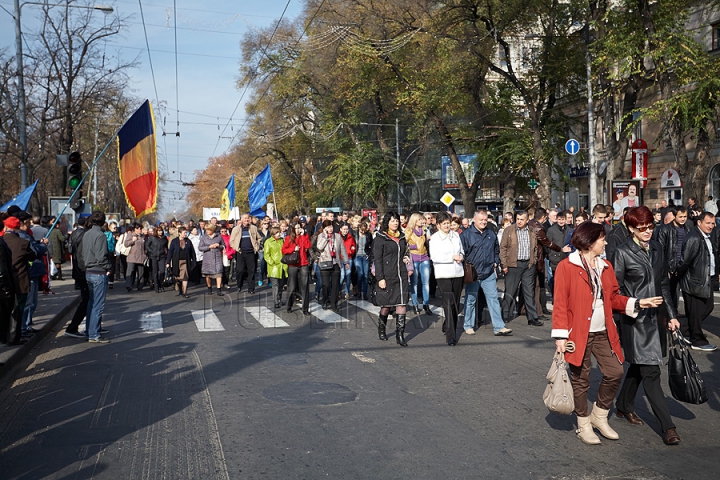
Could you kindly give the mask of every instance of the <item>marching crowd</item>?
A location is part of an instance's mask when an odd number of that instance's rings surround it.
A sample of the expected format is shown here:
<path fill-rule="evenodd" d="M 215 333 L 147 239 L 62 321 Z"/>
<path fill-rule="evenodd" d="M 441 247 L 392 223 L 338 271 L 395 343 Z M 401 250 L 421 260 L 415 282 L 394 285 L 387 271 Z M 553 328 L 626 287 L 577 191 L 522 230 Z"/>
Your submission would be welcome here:
<path fill-rule="evenodd" d="M 300 215 L 275 221 L 243 214 L 239 220 L 168 221 L 151 225 L 124 221 L 108 223 L 102 211 L 80 219 L 65 236 L 59 227 L 49 230 L 43 222 L 16 208 L 0 215 L 0 342 L 17 344 L 33 334 L 32 316 L 47 273 L 61 279 L 68 252 L 72 257 L 70 269 L 82 299 L 64 335 L 104 344 L 102 317 L 107 290 L 122 281 L 128 292 L 174 288 L 179 296 L 190 298 L 188 286 L 205 284 L 208 295 L 225 295 L 234 280 L 241 295 L 254 295 L 256 287 L 271 285 L 274 306 L 291 312 L 298 303 L 303 315 L 310 315 L 309 303 L 316 300 L 324 309 L 337 310 L 339 303 L 354 296 L 380 307 L 377 329 L 379 340 L 387 341 L 387 318 L 394 315 L 396 344 L 408 346 L 404 333 L 408 310 L 415 315 L 433 315 L 429 303 L 439 289 L 444 316 L 443 331 L 448 346 L 458 343 L 457 323 L 462 315 L 461 333 L 473 336 L 486 308 L 495 336 L 504 337 L 513 334 L 506 324 L 524 313 L 530 326 L 541 328 L 552 314 L 552 336 L 569 364 L 580 438 L 591 445 L 600 442 L 593 428 L 609 439 L 619 438 L 607 421 L 614 400 L 618 416 L 636 425 L 643 424 L 632 408 L 640 383 L 663 430 L 665 444 L 680 443 L 660 385 L 660 370 L 667 347 L 667 331 L 679 331 L 694 351 L 713 352 L 701 325 L 712 312 L 720 265 L 720 232 L 714 228 L 717 209 L 711 197 L 702 210 L 692 198 L 688 207 L 658 204 L 654 210 L 641 206 L 595 205 L 591 212 L 537 208 L 497 214 L 478 209 L 470 219 L 445 213 L 385 214 L 377 225 L 372 219 L 351 213 L 326 212 L 310 218 Z M 589 377 L 593 355 L 603 375 L 595 404 L 588 408 Z M 680 294 L 684 303 L 684 315 L 678 314 Z M 498 290 L 498 279 L 504 279 L 504 292 Z M 78 329 L 84 318 L 88 322 L 84 332 Z M 631 365 L 625 374 L 622 361 Z"/>

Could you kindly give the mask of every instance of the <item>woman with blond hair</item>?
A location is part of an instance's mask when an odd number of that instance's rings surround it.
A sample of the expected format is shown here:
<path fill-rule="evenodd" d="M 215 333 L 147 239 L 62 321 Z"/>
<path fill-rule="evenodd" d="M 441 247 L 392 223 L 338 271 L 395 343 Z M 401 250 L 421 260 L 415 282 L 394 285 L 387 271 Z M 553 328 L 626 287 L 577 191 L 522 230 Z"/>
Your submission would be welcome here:
<path fill-rule="evenodd" d="M 419 315 L 418 289 L 422 288 L 423 308 L 424 312 L 428 315 L 433 315 L 429 307 L 430 287 L 430 258 L 428 253 L 427 238 L 425 230 L 426 219 L 419 213 L 413 213 L 408 222 L 407 227 L 404 231 L 414 268 L 413 273 L 410 279 L 410 292 L 415 314 Z"/>

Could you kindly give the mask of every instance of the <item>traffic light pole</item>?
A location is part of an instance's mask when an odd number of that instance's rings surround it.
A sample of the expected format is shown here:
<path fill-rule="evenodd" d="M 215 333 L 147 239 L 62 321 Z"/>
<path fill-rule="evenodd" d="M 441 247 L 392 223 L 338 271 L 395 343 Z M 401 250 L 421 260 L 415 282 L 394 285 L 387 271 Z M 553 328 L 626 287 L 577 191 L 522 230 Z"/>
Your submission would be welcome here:
<path fill-rule="evenodd" d="M 88 176 L 93 170 L 96 166 L 96 164 L 113 142 L 119 133 L 119 128 L 113 135 L 97 157 L 95 159 L 93 163 L 84 175 L 80 182 L 70 196 L 68 200 L 61 211 L 58 215 L 46 234 L 45 238 L 48 238 L 50 233 L 55 227 L 69 205 L 70 202 L 74 197 L 82 186 Z"/>

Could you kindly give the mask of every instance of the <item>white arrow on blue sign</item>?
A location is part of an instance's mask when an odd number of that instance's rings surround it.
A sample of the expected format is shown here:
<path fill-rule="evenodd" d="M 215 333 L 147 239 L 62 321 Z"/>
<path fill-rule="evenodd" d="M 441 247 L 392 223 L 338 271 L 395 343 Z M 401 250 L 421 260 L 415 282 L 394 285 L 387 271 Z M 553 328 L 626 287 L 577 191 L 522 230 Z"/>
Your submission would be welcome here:
<path fill-rule="evenodd" d="M 580 146 L 578 141 L 574 139 L 571 139 L 566 142 L 565 147 L 566 152 L 571 155 L 575 155 L 579 152 Z"/>

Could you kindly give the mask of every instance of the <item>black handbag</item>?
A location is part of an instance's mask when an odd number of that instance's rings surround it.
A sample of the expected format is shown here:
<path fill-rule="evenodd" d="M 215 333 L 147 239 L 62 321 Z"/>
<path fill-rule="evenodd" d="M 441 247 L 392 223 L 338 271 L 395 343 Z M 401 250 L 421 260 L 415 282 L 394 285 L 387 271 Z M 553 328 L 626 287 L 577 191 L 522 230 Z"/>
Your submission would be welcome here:
<path fill-rule="evenodd" d="M 165 273 L 162 284 L 163 287 L 170 287 L 174 285 L 175 281 L 172 271 L 171 267 L 167 267 Z"/>
<path fill-rule="evenodd" d="M 295 251 L 295 252 L 288 254 L 283 255 L 281 259 L 281 263 L 289 265 L 296 265 L 300 263 L 300 255 L 299 251 Z"/>
<path fill-rule="evenodd" d="M 377 282 L 374 275 L 371 272 L 368 276 L 368 293 L 369 299 L 374 306 L 379 306 L 377 299 Z"/>
<path fill-rule="evenodd" d="M 669 386 L 673 397 L 679 401 L 692 404 L 701 404 L 707 402 L 708 396 L 706 387 L 700 373 L 699 369 L 693 359 L 682 335 L 679 331 L 675 331 L 672 335 L 670 349 L 669 347 L 668 374 Z"/>
<path fill-rule="evenodd" d="M 330 261 L 319 261 L 318 264 L 320 270 L 332 270 L 334 265 L 332 260 Z"/>

